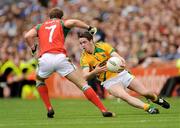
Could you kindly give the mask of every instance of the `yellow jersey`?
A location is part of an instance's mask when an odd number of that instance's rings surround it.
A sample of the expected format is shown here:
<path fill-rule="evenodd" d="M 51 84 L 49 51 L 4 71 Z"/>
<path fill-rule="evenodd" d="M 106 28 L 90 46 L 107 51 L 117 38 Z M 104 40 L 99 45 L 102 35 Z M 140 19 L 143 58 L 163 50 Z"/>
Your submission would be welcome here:
<path fill-rule="evenodd" d="M 92 71 L 97 65 L 102 64 L 106 64 L 107 60 L 111 57 L 111 53 L 115 51 L 115 49 L 109 44 L 104 42 L 100 42 L 95 44 L 95 48 L 94 53 L 90 54 L 83 50 L 82 54 L 81 55 L 80 61 L 80 65 L 82 69 L 85 68 L 89 67 L 90 71 Z M 106 72 L 102 72 L 104 73 L 97 74 L 98 79 L 102 82 L 113 77 L 117 75 L 119 73 L 113 73 L 108 71 Z"/>

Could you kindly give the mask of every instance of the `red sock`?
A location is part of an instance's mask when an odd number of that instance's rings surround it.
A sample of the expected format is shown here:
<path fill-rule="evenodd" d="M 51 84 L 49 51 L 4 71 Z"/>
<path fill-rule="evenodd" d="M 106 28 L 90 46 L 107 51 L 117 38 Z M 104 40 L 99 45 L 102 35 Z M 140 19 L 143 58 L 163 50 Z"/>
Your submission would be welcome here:
<path fill-rule="evenodd" d="M 107 110 L 104 105 L 103 105 L 101 101 L 97 95 L 91 87 L 89 88 L 87 88 L 84 92 L 84 93 L 88 100 L 92 102 L 94 104 L 103 112 L 107 111 Z"/>
<path fill-rule="evenodd" d="M 41 97 L 41 98 L 43 101 L 47 109 L 48 110 L 52 109 L 52 108 L 49 98 L 48 93 L 48 89 L 46 85 L 42 85 L 38 87 L 37 88 L 37 89 Z"/>

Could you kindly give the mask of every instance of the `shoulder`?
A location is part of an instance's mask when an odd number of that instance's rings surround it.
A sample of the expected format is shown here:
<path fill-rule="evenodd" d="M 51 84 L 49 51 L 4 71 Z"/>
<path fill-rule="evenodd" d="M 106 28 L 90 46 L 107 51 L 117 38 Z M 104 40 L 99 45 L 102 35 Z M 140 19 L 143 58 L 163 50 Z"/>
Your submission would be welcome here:
<path fill-rule="evenodd" d="M 105 42 L 98 42 L 94 44 L 96 45 L 95 46 L 98 48 L 105 48 L 105 47 L 109 46 L 109 44 Z"/>
<path fill-rule="evenodd" d="M 104 45 L 102 42 L 96 42 L 95 45 L 96 47 L 100 47 Z"/>
<path fill-rule="evenodd" d="M 105 42 L 96 42 L 95 45 L 98 46 L 102 46 L 109 45 L 109 43 Z"/>
<path fill-rule="evenodd" d="M 67 22 L 69 20 L 65 19 L 61 19 L 60 22 L 64 29 L 68 30 L 69 32 L 71 29 L 72 28 L 68 27 Z"/>

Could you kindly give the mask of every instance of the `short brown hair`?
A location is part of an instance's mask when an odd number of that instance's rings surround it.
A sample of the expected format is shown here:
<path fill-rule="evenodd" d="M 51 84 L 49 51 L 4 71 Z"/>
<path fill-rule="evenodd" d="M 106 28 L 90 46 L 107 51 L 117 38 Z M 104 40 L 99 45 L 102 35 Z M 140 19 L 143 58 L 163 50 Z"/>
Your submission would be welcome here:
<path fill-rule="evenodd" d="M 87 31 L 80 33 L 78 33 L 78 38 L 86 38 L 90 41 L 91 40 L 93 40 L 93 36 Z"/>
<path fill-rule="evenodd" d="M 57 18 L 61 19 L 63 16 L 63 11 L 59 8 L 55 7 L 57 8 L 52 8 L 49 13 L 49 17 L 50 19 Z"/>

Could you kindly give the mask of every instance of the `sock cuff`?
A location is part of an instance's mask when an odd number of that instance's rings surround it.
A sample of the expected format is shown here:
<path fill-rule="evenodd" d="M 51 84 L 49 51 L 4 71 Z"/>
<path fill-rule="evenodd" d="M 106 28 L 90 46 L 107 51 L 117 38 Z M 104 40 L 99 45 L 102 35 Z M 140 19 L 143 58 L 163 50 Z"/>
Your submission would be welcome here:
<path fill-rule="evenodd" d="M 146 112 L 149 108 L 151 106 L 149 105 L 151 104 L 145 104 L 143 108 Z"/>
<path fill-rule="evenodd" d="M 43 86 L 45 85 L 45 82 L 43 81 L 36 81 L 36 87 Z"/>
<path fill-rule="evenodd" d="M 151 101 L 156 102 L 158 100 L 158 96 L 154 94 L 153 97 L 154 95 L 154 99 Z"/>
<path fill-rule="evenodd" d="M 86 84 L 81 88 L 82 90 L 83 91 L 84 91 L 88 89 L 89 88 L 91 87 L 87 84 Z"/>

